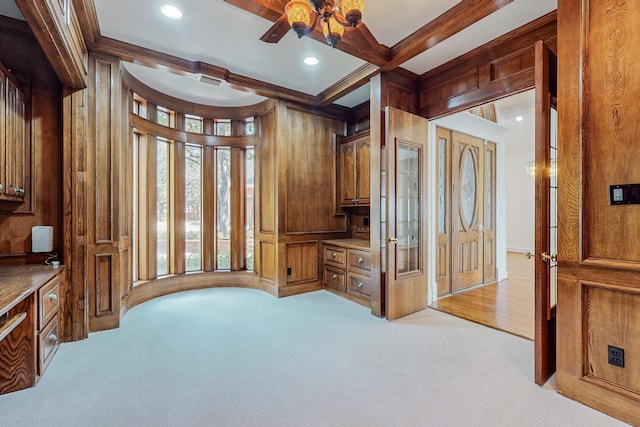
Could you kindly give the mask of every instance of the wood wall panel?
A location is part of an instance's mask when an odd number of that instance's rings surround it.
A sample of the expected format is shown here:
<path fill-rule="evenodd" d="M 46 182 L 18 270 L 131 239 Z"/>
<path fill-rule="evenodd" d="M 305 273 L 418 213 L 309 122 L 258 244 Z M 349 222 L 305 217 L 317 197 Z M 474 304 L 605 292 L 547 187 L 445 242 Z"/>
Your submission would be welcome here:
<path fill-rule="evenodd" d="M 120 290 L 127 285 L 122 283 L 120 251 L 130 245 L 130 239 L 125 234 L 127 218 L 120 215 L 120 209 L 127 207 L 126 175 L 131 159 L 122 163 L 124 144 L 131 144 L 130 138 L 123 139 L 124 132 L 122 114 L 124 89 L 122 85 L 119 60 L 105 56 L 91 54 L 89 60 L 89 84 L 87 99 L 86 177 L 87 190 L 84 202 L 87 215 L 87 257 L 86 272 L 89 309 L 88 314 L 89 319 L 88 324 L 89 332 L 117 327 L 120 319 Z M 120 223 L 124 217 L 125 224 Z"/>
<path fill-rule="evenodd" d="M 600 260 L 629 261 L 628 268 L 640 269 L 640 205 L 609 206 L 609 185 L 640 183 L 640 145 L 636 142 L 640 133 L 640 106 L 636 96 L 630 95 L 640 90 L 640 63 L 637 59 L 640 36 L 636 23 L 640 21 L 640 8 L 631 6 L 630 2 L 620 2 L 614 5 L 595 2 L 590 9 L 586 30 L 588 37 L 584 48 L 589 57 L 584 76 L 584 93 L 589 101 L 584 103 L 586 124 L 585 129 L 584 160 L 586 164 L 598 166 L 584 168 L 584 199 L 586 203 L 583 226 L 588 233 L 585 257 Z"/>
<path fill-rule="evenodd" d="M 258 218 L 259 223 L 257 228 L 260 233 L 274 234 L 276 229 L 276 193 L 277 189 L 276 180 L 276 134 L 275 109 L 260 118 L 260 130 L 261 134 L 260 143 L 256 150 L 259 161 L 257 165 L 257 175 L 260 191 L 258 191 L 258 202 L 257 207 L 259 211 Z"/>
<path fill-rule="evenodd" d="M 558 0 L 558 237 L 557 368 L 558 391 L 569 397 L 634 425 L 640 425 L 640 400 L 638 370 L 638 312 L 640 308 L 640 291 L 639 252 L 637 246 L 639 211 L 633 206 L 608 206 L 608 185 L 636 182 L 640 177 L 632 165 L 637 162 L 640 143 L 637 137 L 638 125 L 635 119 L 640 112 L 634 95 L 640 88 L 637 61 L 633 59 L 640 39 L 640 29 L 634 23 L 640 19 L 640 10 L 633 2 L 600 0 Z M 617 344 L 625 349 L 625 369 L 609 365 L 606 356 L 607 346 Z"/>
<path fill-rule="evenodd" d="M 312 241 L 310 242 L 304 242 L 287 244 L 286 249 L 287 275 L 287 284 L 314 281 L 318 280 L 318 259 L 319 250 L 318 241 Z"/>
<path fill-rule="evenodd" d="M 420 77 L 418 114 L 428 118 L 434 118 L 466 109 L 517 92 L 532 88 L 534 83 L 533 62 L 533 48 L 536 41 L 543 40 L 554 52 L 556 48 L 556 12 L 542 17 L 428 72 Z"/>
<path fill-rule="evenodd" d="M 346 222 L 343 216 L 336 216 L 335 197 L 331 197 L 337 188 L 336 175 L 336 135 L 345 135 L 346 129 L 344 121 L 314 114 L 286 105 L 284 126 L 285 140 L 279 161 L 279 167 L 284 166 L 286 172 L 282 185 L 286 186 L 284 213 L 286 222 L 285 229 L 287 234 L 346 232 Z M 279 212 L 283 212 L 282 205 Z"/>
<path fill-rule="evenodd" d="M 93 223 L 94 227 L 94 238 L 96 243 L 110 243 L 114 241 L 113 228 L 113 218 L 116 213 L 113 209 L 113 168 L 112 160 L 116 146 L 113 142 L 112 126 L 114 121 L 113 114 L 119 110 L 114 102 L 111 89 L 114 83 L 114 63 L 98 59 L 91 64 L 95 67 L 95 85 L 90 89 L 95 91 L 95 104 L 91 106 L 95 108 L 95 139 L 93 143 L 95 148 L 92 153 L 94 169 L 92 178 L 95 191 L 95 202 L 91 205 L 96 207 L 91 209 L 95 214 Z"/>
<path fill-rule="evenodd" d="M 95 275 L 94 282 L 96 287 L 95 291 L 96 299 L 94 316 L 99 317 L 106 314 L 107 315 L 112 314 L 114 310 L 114 290 L 112 289 L 114 261 L 112 254 L 97 254 L 95 257 Z"/>
<path fill-rule="evenodd" d="M 275 270 L 276 248 L 273 242 L 260 241 L 260 246 L 260 278 L 265 279 L 271 281 L 275 281 L 276 277 Z"/>
<path fill-rule="evenodd" d="M 587 375 L 610 384 L 614 384 L 622 389 L 632 391 L 640 401 L 640 328 L 640 289 L 629 289 L 610 285 L 585 282 L 580 282 L 583 294 L 583 333 L 585 337 L 585 347 Z M 613 346 L 624 350 L 624 368 L 608 364 L 608 346 Z"/>

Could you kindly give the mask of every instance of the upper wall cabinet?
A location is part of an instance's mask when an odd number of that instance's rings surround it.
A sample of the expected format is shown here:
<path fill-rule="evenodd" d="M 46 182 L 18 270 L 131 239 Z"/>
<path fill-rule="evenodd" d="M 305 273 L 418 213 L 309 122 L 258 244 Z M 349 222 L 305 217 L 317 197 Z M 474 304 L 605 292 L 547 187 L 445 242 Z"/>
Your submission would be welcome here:
<path fill-rule="evenodd" d="M 340 203 L 342 207 L 365 206 L 369 206 L 370 202 L 370 155 L 369 132 L 367 131 L 343 139 L 340 144 L 339 149 L 339 190 Z"/>
<path fill-rule="evenodd" d="M 28 174 L 26 158 L 27 153 L 26 112 L 26 98 L 24 93 L 10 75 L 6 68 L 0 65 L 0 200 L 22 202 L 25 196 L 26 178 Z"/>

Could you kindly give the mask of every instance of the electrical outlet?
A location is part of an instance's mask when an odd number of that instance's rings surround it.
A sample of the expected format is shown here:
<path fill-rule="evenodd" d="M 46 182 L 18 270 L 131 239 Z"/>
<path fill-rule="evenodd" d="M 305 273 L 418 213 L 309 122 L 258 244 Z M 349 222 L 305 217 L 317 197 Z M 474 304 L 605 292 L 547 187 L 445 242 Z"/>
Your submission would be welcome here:
<path fill-rule="evenodd" d="M 608 363 L 612 365 L 624 368 L 624 349 L 623 349 L 609 345 L 608 348 Z"/>

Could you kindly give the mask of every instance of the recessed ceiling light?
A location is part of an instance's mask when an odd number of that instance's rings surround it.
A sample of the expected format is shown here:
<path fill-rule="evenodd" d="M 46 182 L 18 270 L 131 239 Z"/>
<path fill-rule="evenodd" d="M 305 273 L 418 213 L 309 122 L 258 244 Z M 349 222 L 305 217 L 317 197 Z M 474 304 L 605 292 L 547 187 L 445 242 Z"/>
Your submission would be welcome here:
<path fill-rule="evenodd" d="M 172 5 L 165 5 L 161 6 L 161 12 L 166 16 L 169 18 L 174 19 L 180 19 L 182 18 L 182 14 L 181 10 L 176 7 Z"/>
<path fill-rule="evenodd" d="M 524 121 L 523 120 L 523 116 L 518 116 L 514 119 L 518 122 Z"/>
<path fill-rule="evenodd" d="M 312 65 L 317 65 L 319 62 L 318 58 L 311 56 L 310 57 L 306 57 L 303 62 L 307 65 L 314 66 Z"/>

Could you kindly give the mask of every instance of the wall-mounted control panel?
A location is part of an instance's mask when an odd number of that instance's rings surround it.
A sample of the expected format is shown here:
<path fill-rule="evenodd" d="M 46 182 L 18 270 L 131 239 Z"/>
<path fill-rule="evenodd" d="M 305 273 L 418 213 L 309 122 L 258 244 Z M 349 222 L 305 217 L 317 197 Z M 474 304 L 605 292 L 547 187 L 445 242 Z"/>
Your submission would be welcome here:
<path fill-rule="evenodd" d="M 610 185 L 610 205 L 617 205 L 640 204 L 640 184 L 623 184 L 619 185 Z"/>

